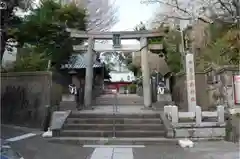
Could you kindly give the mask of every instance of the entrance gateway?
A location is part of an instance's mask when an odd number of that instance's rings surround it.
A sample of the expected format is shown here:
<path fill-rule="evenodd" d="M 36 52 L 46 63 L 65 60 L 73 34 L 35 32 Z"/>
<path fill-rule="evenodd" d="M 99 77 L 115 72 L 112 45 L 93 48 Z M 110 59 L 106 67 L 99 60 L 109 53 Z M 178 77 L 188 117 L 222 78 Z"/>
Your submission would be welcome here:
<path fill-rule="evenodd" d="M 71 33 L 71 37 L 75 39 L 83 40 L 88 39 L 88 45 L 87 47 L 80 45 L 75 45 L 73 50 L 82 51 L 87 51 L 86 71 L 85 80 L 85 89 L 84 102 L 86 107 L 91 106 L 92 96 L 92 87 L 93 81 L 92 83 L 93 73 L 93 57 L 94 51 L 117 51 L 128 52 L 141 51 L 141 64 L 143 80 L 143 86 L 144 106 L 149 108 L 152 104 L 151 92 L 150 81 L 150 72 L 148 60 L 148 40 L 152 38 L 157 38 L 164 37 L 164 32 L 158 31 L 149 31 L 145 30 L 141 31 L 131 31 L 109 32 L 89 32 L 81 31 L 70 28 L 66 30 Z M 133 39 L 140 40 L 140 45 L 122 45 L 120 41 L 126 39 Z M 95 40 L 113 40 L 113 45 L 109 44 L 103 44 L 95 45 Z"/>

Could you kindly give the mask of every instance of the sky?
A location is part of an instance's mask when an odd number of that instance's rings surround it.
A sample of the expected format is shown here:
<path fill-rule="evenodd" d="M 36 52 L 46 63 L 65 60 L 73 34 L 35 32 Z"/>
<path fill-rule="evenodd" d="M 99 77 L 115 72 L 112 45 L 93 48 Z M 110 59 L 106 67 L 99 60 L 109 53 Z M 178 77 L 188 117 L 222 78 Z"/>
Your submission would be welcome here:
<path fill-rule="evenodd" d="M 157 7 L 156 6 L 158 5 L 151 5 L 141 4 L 141 0 L 116 0 L 115 3 L 115 5 L 119 8 L 118 12 L 119 22 L 110 30 L 115 31 L 129 31 L 133 30 L 136 26 L 136 25 L 140 24 L 140 22 L 146 23 L 153 17 Z M 122 43 L 125 44 L 134 44 L 138 42 L 139 41 L 133 40 L 122 40 Z"/>
<path fill-rule="evenodd" d="M 141 0 L 116 0 L 115 4 L 119 7 L 118 16 L 119 14 L 119 22 L 111 29 L 114 31 L 133 30 L 134 27 L 142 21 L 144 23 L 145 23 L 151 19 L 156 9 L 156 5 L 151 5 L 141 4 Z"/>

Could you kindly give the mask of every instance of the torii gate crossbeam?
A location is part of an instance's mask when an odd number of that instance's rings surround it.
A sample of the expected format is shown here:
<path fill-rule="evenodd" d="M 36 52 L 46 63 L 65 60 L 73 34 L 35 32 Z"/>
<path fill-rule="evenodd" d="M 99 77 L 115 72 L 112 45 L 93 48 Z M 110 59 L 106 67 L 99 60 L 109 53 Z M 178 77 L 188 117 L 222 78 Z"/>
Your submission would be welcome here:
<path fill-rule="evenodd" d="M 161 37 L 165 36 L 165 33 L 158 31 L 150 31 L 146 30 L 138 31 L 129 31 L 111 32 L 92 32 L 80 31 L 73 29 L 69 29 L 68 27 L 67 31 L 71 32 L 71 37 L 83 39 L 87 39 L 91 37 L 95 39 L 96 40 L 111 40 L 113 39 L 113 35 L 117 35 L 116 34 L 120 35 L 120 38 L 123 39 L 133 39 L 148 38 L 152 38 Z"/>

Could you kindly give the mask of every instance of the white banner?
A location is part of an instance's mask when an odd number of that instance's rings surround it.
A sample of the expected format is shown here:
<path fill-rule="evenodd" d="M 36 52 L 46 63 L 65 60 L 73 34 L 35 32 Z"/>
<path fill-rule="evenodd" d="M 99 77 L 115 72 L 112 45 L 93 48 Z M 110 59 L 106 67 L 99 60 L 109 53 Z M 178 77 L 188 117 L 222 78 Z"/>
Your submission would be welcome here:
<path fill-rule="evenodd" d="M 75 85 L 69 85 L 68 88 L 69 86 L 69 90 L 70 94 L 72 94 L 76 95 L 77 93 L 77 89 Z"/>
<path fill-rule="evenodd" d="M 164 94 L 164 87 L 158 87 L 158 94 Z"/>

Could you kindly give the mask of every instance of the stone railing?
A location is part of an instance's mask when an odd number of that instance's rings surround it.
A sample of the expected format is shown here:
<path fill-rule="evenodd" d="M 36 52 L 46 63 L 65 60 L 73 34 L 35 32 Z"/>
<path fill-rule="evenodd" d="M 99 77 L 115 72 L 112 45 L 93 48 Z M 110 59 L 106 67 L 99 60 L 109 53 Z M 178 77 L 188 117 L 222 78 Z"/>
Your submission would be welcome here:
<path fill-rule="evenodd" d="M 178 111 L 178 107 L 173 105 L 168 105 L 170 106 L 164 106 L 164 114 L 173 126 L 178 127 L 182 127 L 186 126 L 187 127 L 191 126 L 198 127 L 204 127 L 219 126 L 223 126 L 225 125 L 224 116 L 224 106 L 218 105 L 216 111 L 202 111 L 200 106 L 197 106 L 196 108 L 196 112 L 182 112 Z"/>
<path fill-rule="evenodd" d="M 162 117 L 164 120 L 164 124 L 167 131 L 167 137 L 181 138 L 185 137 L 189 138 L 202 139 L 200 138 L 209 139 L 218 139 L 222 140 L 225 136 L 226 134 L 225 129 L 226 125 L 224 119 L 224 106 L 218 105 L 216 111 L 202 111 L 200 106 L 196 106 L 196 112 L 181 112 L 179 111 L 177 106 L 171 105 L 169 106 L 165 106 L 164 109 L 164 113 Z"/>

